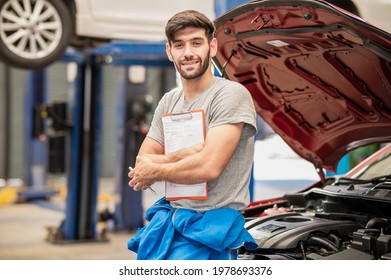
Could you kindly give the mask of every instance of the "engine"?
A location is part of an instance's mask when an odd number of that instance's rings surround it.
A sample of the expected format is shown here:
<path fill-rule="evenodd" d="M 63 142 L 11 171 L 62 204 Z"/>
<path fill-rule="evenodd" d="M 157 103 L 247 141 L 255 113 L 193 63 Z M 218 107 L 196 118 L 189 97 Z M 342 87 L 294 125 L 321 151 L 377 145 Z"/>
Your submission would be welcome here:
<path fill-rule="evenodd" d="M 265 208 L 257 218 L 247 218 L 246 228 L 258 244 L 258 249 L 249 252 L 242 247 L 239 251 L 238 259 L 287 260 L 316 260 L 320 259 L 347 260 L 391 259 L 391 219 L 389 219 L 387 210 L 390 204 L 372 200 L 343 196 L 335 196 L 320 190 L 316 190 L 309 193 L 289 196 L 285 197 L 285 207 Z M 382 215 L 379 213 L 387 213 Z"/>

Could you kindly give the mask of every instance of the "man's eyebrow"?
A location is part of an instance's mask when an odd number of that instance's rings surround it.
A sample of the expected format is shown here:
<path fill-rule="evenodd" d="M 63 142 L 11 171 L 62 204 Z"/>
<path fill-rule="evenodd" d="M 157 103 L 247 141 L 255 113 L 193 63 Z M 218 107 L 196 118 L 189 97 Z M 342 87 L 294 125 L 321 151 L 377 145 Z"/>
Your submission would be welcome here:
<path fill-rule="evenodd" d="M 195 37 L 191 39 L 192 41 L 197 40 L 205 40 L 205 38 L 201 37 Z"/>
<path fill-rule="evenodd" d="M 200 37 L 194 37 L 189 40 L 190 41 L 205 40 L 205 39 L 206 38 Z M 172 42 L 173 43 L 186 41 L 184 40 L 178 39 L 173 39 Z"/>

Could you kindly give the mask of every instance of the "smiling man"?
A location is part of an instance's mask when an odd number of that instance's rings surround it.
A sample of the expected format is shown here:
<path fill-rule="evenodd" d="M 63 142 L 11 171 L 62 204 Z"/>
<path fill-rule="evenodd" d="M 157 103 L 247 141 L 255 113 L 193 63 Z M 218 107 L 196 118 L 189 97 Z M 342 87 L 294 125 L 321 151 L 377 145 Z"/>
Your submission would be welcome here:
<path fill-rule="evenodd" d="M 136 235 L 129 240 L 128 248 L 136 252 L 138 259 L 231 259 L 236 258 L 236 248 L 244 244 L 250 247 L 255 245 L 254 241 L 244 228 L 244 219 L 240 213 L 249 203 L 249 186 L 254 148 L 254 136 L 256 132 L 256 115 L 251 95 L 243 85 L 213 75 L 211 59 L 217 54 L 217 41 L 214 37 L 215 27 L 212 21 L 197 11 L 188 10 L 175 15 L 167 22 L 166 29 L 167 44 L 166 49 L 168 57 L 174 64 L 181 77 L 182 86 L 174 89 L 164 95 L 156 108 L 150 129 L 139 151 L 135 167 L 129 174 L 130 179 L 129 184 L 135 191 L 146 190 L 155 182 L 162 181 L 185 185 L 190 188 L 195 184 L 207 183 L 207 198 L 203 199 L 186 198 L 169 201 L 164 197 L 155 203 L 147 212 L 148 225 L 138 231 Z M 162 117 L 166 114 L 194 111 L 203 111 L 206 133 L 205 142 L 165 155 L 165 143 Z"/>

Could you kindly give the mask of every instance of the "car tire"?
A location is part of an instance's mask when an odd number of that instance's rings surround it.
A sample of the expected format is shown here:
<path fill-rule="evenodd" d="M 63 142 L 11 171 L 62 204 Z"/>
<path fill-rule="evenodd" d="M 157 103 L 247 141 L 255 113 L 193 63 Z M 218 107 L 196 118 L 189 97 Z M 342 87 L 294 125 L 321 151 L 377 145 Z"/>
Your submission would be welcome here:
<path fill-rule="evenodd" d="M 39 69 L 47 66 L 59 59 L 65 51 L 70 41 L 73 31 L 73 23 L 69 10 L 62 0 L 31 0 L 27 1 L 17 0 L 0 0 L 0 59 L 7 64 L 14 67 L 28 69 Z M 24 3 L 29 3 L 25 7 Z"/>

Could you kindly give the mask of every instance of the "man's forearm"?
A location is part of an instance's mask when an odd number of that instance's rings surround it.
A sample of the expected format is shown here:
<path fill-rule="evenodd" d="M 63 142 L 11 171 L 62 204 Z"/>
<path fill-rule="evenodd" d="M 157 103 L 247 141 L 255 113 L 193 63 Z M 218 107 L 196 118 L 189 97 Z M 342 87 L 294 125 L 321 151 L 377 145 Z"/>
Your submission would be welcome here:
<path fill-rule="evenodd" d="M 136 166 L 129 174 L 130 179 L 129 185 L 133 187 L 135 190 L 146 189 L 156 182 L 161 181 L 168 181 L 173 183 L 186 184 L 193 184 L 206 182 L 214 178 L 210 177 L 211 171 L 212 170 L 211 166 L 207 167 L 208 163 L 202 160 L 203 156 L 201 156 L 202 152 L 198 153 L 175 162 L 169 163 L 155 163 L 149 158 L 145 156 L 138 156 Z"/>
<path fill-rule="evenodd" d="M 216 170 L 221 170 L 224 168 L 216 168 L 216 166 L 211 166 L 210 162 L 205 160 L 205 155 L 204 157 L 201 152 L 200 154 L 195 154 L 174 162 L 166 163 L 152 163 L 152 169 L 150 173 L 154 178 L 155 181 L 168 181 L 173 183 L 184 184 L 196 184 L 206 182 L 216 178 L 221 174 Z"/>
<path fill-rule="evenodd" d="M 147 154 L 141 155 L 149 158 L 152 162 L 161 164 L 168 163 L 173 163 L 195 154 L 201 151 L 203 146 L 202 144 L 199 144 L 188 148 L 182 149 L 176 152 L 171 153 L 166 155 L 158 154 Z"/>

